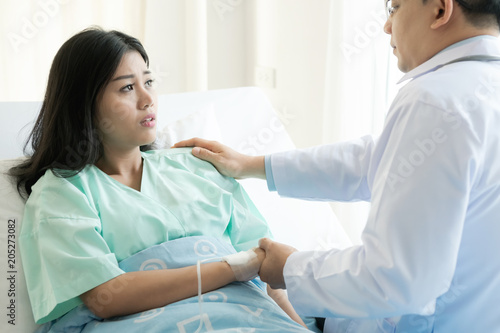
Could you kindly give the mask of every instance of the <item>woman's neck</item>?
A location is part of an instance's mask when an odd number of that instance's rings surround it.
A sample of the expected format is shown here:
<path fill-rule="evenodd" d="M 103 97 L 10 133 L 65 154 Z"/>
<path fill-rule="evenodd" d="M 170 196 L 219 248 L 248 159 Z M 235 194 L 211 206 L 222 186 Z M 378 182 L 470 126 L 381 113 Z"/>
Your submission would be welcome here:
<path fill-rule="evenodd" d="M 140 191 L 140 187 L 142 179 L 143 160 L 139 148 L 138 149 L 126 152 L 120 151 L 110 151 L 105 149 L 103 156 L 96 164 L 96 166 L 111 177 L 125 185 Z"/>

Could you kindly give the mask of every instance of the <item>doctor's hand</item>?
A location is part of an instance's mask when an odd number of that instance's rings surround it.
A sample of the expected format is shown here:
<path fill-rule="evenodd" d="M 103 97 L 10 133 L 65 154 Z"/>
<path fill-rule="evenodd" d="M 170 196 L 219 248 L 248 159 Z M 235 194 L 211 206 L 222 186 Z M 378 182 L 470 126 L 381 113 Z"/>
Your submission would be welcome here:
<path fill-rule="evenodd" d="M 171 148 L 190 147 L 194 147 L 192 150 L 192 154 L 200 159 L 205 160 L 213 164 L 220 173 L 227 176 L 239 179 L 246 178 L 258 178 L 265 179 L 265 173 L 264 156 L 250 156 L 239 153 L 232 149 L 216 141 L 211 141 L 199 138 L 193 138 L 178 142 Z"/>
<path fill-rule="evenodd" d="M 261 238 L 258 245 L 266 252 L 266 256 L 262 263 L 259 273 L 261 280 L 269 284 L 274 289 L 286 289 L 283 273 L 284 266 L 289 256 L 298 250 L 290 246 L 273 241 L 267 238 Z"/>

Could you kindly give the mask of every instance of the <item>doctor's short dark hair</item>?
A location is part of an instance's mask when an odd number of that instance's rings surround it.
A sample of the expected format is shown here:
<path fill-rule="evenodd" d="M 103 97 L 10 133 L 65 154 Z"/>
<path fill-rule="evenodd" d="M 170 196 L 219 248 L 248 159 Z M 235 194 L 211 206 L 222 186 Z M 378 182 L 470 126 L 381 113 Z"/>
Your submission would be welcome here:
<path fill-rule="evenodd" d="M 482 28 L 495 27 L 500 30 L 500 0 L 454 0 L 462 9 L 464 13 L 465 18 L 474 26 L 478 28 Z M 424 4 L 429 0 L 423 0 Z"/>
<path fill-rule="evenodd" d="M 103 154 L 103 148 L 97 128 L 96 117 L 97 106 L 106 85 L 110 82 L 124 55 L 131 51 L 137 51 L 149 68 L 149 58 L 143 46 L 138 39 L 118 31 L 105 31 L 98 27 L 91 27 L 76 34 L 66 41 L 58 51 L 53 61 L 49 74 L 45 95 L 40 112 L 24 148 L 24 153 L 29 159 L 10 170 L 10 174 L 16 178 L 18 191 L 22 196 L 31 194 L 31 188 L 48 169 L 57 170 L 56 175 L 62 177 L 68 177 L 76 174 L 89 164 L 95 164 Z M 143 146 L 140 150 L 149 150 L 151 146 Z"/>

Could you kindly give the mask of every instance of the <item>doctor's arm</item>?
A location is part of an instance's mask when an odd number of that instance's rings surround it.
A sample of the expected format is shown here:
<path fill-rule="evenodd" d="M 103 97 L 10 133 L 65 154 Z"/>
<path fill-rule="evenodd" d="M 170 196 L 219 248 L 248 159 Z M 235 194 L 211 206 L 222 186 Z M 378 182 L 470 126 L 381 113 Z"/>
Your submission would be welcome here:
<path fill-rule="evenodd" d="M 374 140 L 369 135 L 359 139 L 327 145 L 318 146 L 310 148 L 272 154 L 269 159 L 270 165 L 264 156 L 250 156 L 239 153 L 228 147 L 217 142 L 196 138 L 185 140 L 177 143 L 172 147 L 194 147 L 192 151 L 193 155 L 211 163 L 224 175 L 236 178 L 258 178 L 272 180 L 278 193 L 282 196 L 318 200 L 332 200 L 345 201 L 370 200 L 371 194 L 367 184 L 367 176 L 374 145 Z M 270 170 L 272 174 L 266 174 L 266 170 Z"/>

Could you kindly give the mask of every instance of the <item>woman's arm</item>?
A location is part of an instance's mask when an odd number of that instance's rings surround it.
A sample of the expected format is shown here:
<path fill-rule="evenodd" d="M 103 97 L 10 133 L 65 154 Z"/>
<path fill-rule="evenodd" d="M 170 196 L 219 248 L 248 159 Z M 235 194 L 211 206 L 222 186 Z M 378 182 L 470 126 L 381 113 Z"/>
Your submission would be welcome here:
<path fill-rule="evenodd" d="M 125 273 L 94 288 L 84 293 L 80 297 L 84 303 L 93 313 L 102 318 L 108 318 L 116 316 L 132 314 L 163 306 L 198 294 L 197 266 L 190 266 L 185 268 L 141 271 Z M 225 262 L 214 262 L 201 265 L 202 292 L 207 292 L 224 286 L 236 280 L 230 265 Z"/>
<path fill-rule="evenodd" d="M 301 325 L 307 328 L 307 327 L 303 321 L 297 313 L 288 299 L 287 295 L 284 290 L 280 289 L 273 289 L 267 284 L 267 292 L 270 297 L 279 305 L 281 309 L 287 313 L 290 318 Z"/>
<path fill-rule="evenodd" d="M 198 279 L 196 266 L 189 266 L 184 268 L 140 271 L 125 273 L 98 286 L 84 293 L 80 297 L 84 303 L 93 313 L 102 318 L 108 318 L 116 316 L 132 314 L 164 306 L 168 304 L 194 296 L 198 294 Z M 233 270 L 228 262 L 223 261 L 203 264 L 200 267 L 202 293 L 208 292 L 217 289 L 237 280 Z M 265 256 L 265 252 L 260 247 L 253 250 L 257 255 L 257 262 L 253 261 L 249 269 L 254 270 L 256 275 Z"/>

